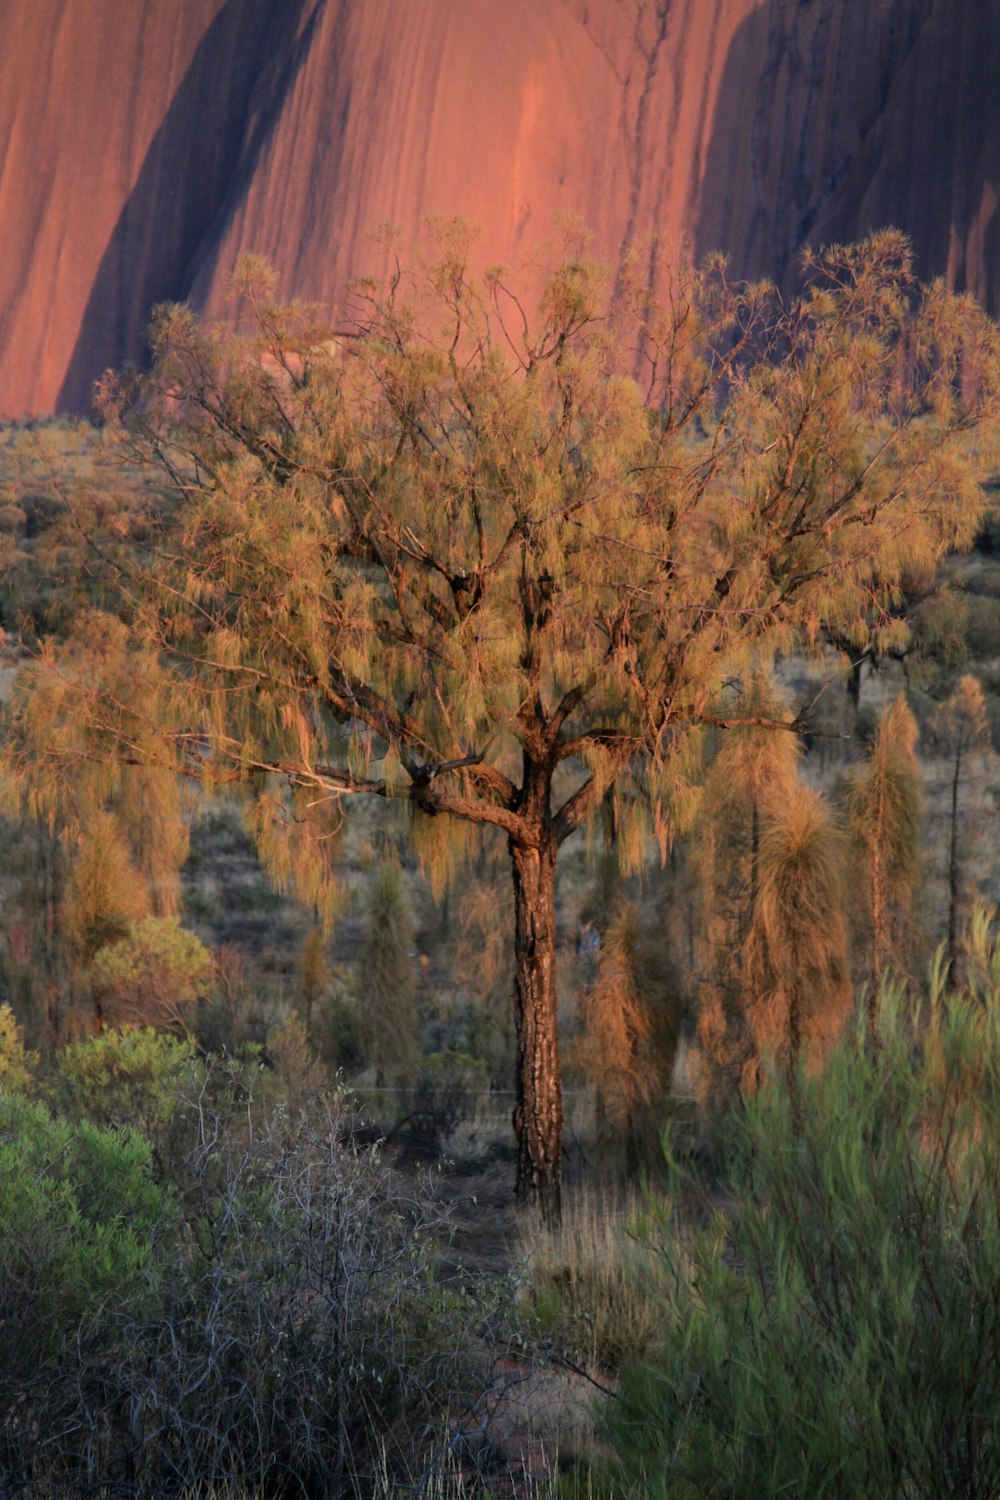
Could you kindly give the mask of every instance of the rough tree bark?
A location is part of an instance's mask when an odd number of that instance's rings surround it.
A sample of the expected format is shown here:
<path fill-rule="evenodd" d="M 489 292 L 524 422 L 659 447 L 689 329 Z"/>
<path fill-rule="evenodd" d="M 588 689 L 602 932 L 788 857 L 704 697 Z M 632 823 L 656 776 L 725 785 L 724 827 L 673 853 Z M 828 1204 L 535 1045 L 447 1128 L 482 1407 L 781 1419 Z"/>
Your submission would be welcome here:
<path fill-rule="evenodd" d="M 548 1228 L 559 1223 L 561 1208 L 563 1106 L 558 1052 L 555 889 L 557 842 L 551 830 L 542 828 L 536 845 L 510 840 L 515 907 L 515 1009 L 517 1033 L 517 1089 L 514 1122 L 518 1153 L 517 1194 L 519 1201 L 536 1206 Z"/>

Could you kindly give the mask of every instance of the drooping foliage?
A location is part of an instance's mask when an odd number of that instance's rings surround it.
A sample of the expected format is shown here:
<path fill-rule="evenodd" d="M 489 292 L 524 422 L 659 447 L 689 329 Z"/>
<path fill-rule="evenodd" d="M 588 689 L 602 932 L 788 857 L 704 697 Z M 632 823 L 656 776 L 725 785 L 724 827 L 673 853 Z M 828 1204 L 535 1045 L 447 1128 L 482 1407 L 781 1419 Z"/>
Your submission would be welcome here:
<path fill-rule="evenodd" d="M 359 967 L 358 1030 L 362 1054 L 375 1069 L 376 1083 L 380 1086 L 407 1074 L 415 1065 L 417 1049 L 417 1003 L 413 945 L 413 927 L 398 863 L 387 859 L 378 871 L 367 917 Z"/>
<path fill-rule="evenodd" d="M 760 1059 L 749 1020 L 754 998 L 753 978 L 748 968 L 749 942 L 754 925 L 760 882 L 761 833 L 763 821 L 794 797 L 801 744 L 796 734 L 776 733 L 769 725 L 790 719 L 787 707 L 768 682 L 757 676 L 731 695 L 730 707 L 737 724 L 720 735 L 705 776 L 695 845 L 702 897 L 698 1040 L 704 1063 L 703 1090 L 707 1095 L 724 1094 L 739 1080 L 755 1077 Z"/>
<path fill-rule="evenodd" d="M 791 1078 L 802 1061 L 815 1068 L 824 1062 L 847 1022 L 852 1002 L 844 905 L 844 843 L 824 798 L 809 787 L 796 786 L 783 804 L 771 807 L 762 821 L 759 847 L 757 888 L 746 959 L 750 988 L 749 1020 L 758 1061 L 768 1055 L 782 1060 Z"/>
<path fill-rule="evenodd" d="M 668 1089 L 680 1029 L 681 1007 L 678 979 L 672 967 L 660 923 L 651 935 L 638 902 L 619 897 L 602 925 L 596 975 L 581 997 L 582 1030 L 572 1049 L 572 1060 L 595 1089 L 598 1124 L 623 1142 L 626 1171 L 633 1176 L 641 1164 L 641 1117 L 646 1106 L 662 1100 Z"/>
<path fill-rule="evenodd" d="M 281 306 L 255 267 L 238 284 L 247 321 L 235 336 L 204 325 L 184 307 L 155 313 L 151 377 L 106 381 L 102 402 L 131 462 L 155 470 L 167 490 L 156 516 L 119 518 L 118 531 L 137 526 L 115 606 L 125 629 L 90 619 L 87 639 L 114 641 L 113 659 L 77 638 L 45 654 L 20 683 L 8 752 L 25 797 L 52 782 L 55 753 L 32 729 L 55 699 L 73 740 L 57 753 L 155 765 L 212 783 L 254 785 L 253 828 L 272 875 L 317 906 L 331 899 L 336 834 L 352 794 L 404 798 L 446 840 L 444 817 L 492 826 L 506 834 L 515 884 L 515 1005 L 519 1042 L 519 1171 L 522 1194 L 558 1215 L 561 1114 L 556 1028 L 554 879 L 559 844 L 609 802 L 624 863 L 638 864 L 651 833 L 664 845 L 690 810 L 694 743 L 706 725 L 731 723 L 718 704 L 735 672 L 765 673 L 775 651 L 839 640 L 859 645 L 889 627 L 907 567 L 970 540 L 981 510 L 979 428 L 995 412 L 1000 388 L 995 328 L 970 300 L 916 284 L 906 240 L 890 232 L 809 258 L 803 296 L 785 306 L 767 286 L 732 285 L 721 262 L 673 275 L 661 306 L 624 273 L 612 298 L 576 243 L 566 243 L 533 310 L 520 301 L 502 271 L 473 278 L 460 236 L 446 235 L 432 264 L 358 291 L 358 323 L 335 335 L 301 305 Z"/>
<path fill-rule="evenodd" d="M 704 1062 L 703 1089 L 707 1095 L 725 1095 L 738 1079 L 746 1088 L 757 1085 L 765 1057 L 793 1071 L 803 1057 L 819 1063 L 847 1018 L 851 998 L 843 892 L 845 850 L 833 812 L 820 795 L 797 781 L 801 747 L 798 737 L 766 727 L 788 713 L 768 682 L 747 682 L 735 700 L 732 713 L 747 721 L 725 733 L 707 771 L 697 844 L 704 896 L 703 955 L 698 1032 Z"/>
<path fill-rule="evenodd" d="M 914 716 L 901 694 L 880 718 L 866 761 L 853 773 L 849 793 L 848 823 L 865 895 L 865 909 L 870 925 L 869 1021 L 875 1035 L 875 1006 L 886 964 L 899 953 L 900 933 L 910 910 L 919 873 L 919 843 L 922 807 L 922 783 L 915 751 L 919 732 Z"/>

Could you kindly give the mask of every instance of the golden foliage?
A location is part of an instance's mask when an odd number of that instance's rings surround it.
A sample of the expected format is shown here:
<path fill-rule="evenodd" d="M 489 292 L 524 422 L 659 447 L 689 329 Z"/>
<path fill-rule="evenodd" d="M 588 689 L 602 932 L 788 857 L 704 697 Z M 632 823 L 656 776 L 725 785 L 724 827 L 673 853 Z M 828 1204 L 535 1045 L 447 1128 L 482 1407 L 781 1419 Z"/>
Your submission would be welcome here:
<path fill-rule="evenodd" d="M 900 958 L 899 939 L 910 911 L 919 875 L 919 845 L 922 817 L 922 783 L 916 752 L 919 729 L 902 693 L 881 716 L 865 762 L 851 775 L 848 802 L 848 826 L 856 865 L 864 891 L 871 934 L 870 1016 L 887 962 Z"/>
<path fill-rule="evenodd" d="M 130 926 L 125 935 L 101 948 L 94 957 L 87 975 L 97 1014 L 104 1026 L 152 1026 L 189 1036 L 195 1004 L 206 994 L 214 971 L 212 955 L 196 935 L 181 927 L 176 917 L 146 917 Z"/>
<path fill-rule="evenodd" d="M 638 915 L 633 903 L 621 901 L 608 924 L 601 943 L 596 982 L 582 995 L 583 1033 L 570 1057 L 600 1092 L 603 1107 L 618 1124 L 623 1124 L 637 1104 L 647 1102 L 659 1083 L 642 1051 L 652 1031 L 648 1004 L 640 992 Z"/>
<path fill-rule="evenodd" d="M 434 251 L 380 286 L 359 287 L 360 318 L 351 340 L 333 339 L 310 308 L 277 305 L 259 265 L 241 272 L 239 298 L 248 318 L 237 335 L 202 326 L 188 310 L 160 309 L 154 331 L 155 371 L 146 383 L 106 382 L 104 404 L 130 454 L 185 486 L 168 546 L 143 563 L 143 588 L 129 597 L 130 642 L 159 658 L 158 702 L 170 705 L 172 757 L 201 776 L 250 777 L 268 768 L 306 796 L 292 816 L 283 795 L 262 803 L 254 825 L 275 878 L 326 892 L 325 844 L 308 840 L 308 822 L 366 789 L 529 837 L 519 793 L 523 762 L 546 764 L 545 738 L 584 778 L 550 815 L 574 827 L 615 795 L 622 859 L 638 867 L 651 833 L 665 849 L 678 818 L 691 818 L 691 780 L 669 773 L 735 672 L 765 678 L 775 652 L 836 637 L 858 648 L 900 632 L 893 609 L 906 573 L 970 538 L 982 509 L 980 428 L 998 407 L 1000 363 L 995 327 L 966 300 L 916 283 L 906 239 L 891 231 L 811 257 L 804 294 L 786 306 L 767 285 L 732 285 L 720 260 L 671 272 L 663 305 L 653 306 L 635 264 L 612 292 L 573 234 L 561 242 L 533 319 L 502 272 L 472 278 L 461 227 L 437 228 Z M 650 803 L 620 793 L 645 765 L 654 784 Z M 447 861 L 425 828 L 421 842 L 440 881 Z M 127 738 L 121 713 L 106 724 L 105 742 Z M 202 740 L 181 742 L 196 703 Z"/>
<path fill-rule="evenodd" d="M 581 1031 L 568 1048 L 568 1058 L 596 1092 L 599 1144 L 614 1144 L 617 1154 L 623 1150 L 626 1170 L 633 1175 L 638 1169 L 650 1134 L 658 1142 L 661 1116 L 658 1108 L 669 1091 L 679 1034 L 682 1005 L 681 990 L 668 953 L 661 919 L 653 925 L 651 907 L 643 908 L 638 901 L 619 897 L 599 915 L 600 944 L 596 976 L 581 996 Z"/>
<path fill-rule="evenodd" d="M 65 936 L 79 963 L 86 966 L 102 948 L 123 938 L 133 924 L 146 915 L 150 908 L 148 893 L 118 820 L 112 813 L 97 813 L 90 821 L 87 831 L 81 835 L 73 856 L 63 914 Z"/>
<path fill-rule="evenodd" d="M 798 785 L 779 803 L 770 803 L 762 820 L 757 873 L 757 890 L 745 961 L 749 984 L 748 1016 L 758 1060 L 769 1055 L 794 1068 L 801 1056 L 812 1068 L 822 1063 L 841 1034 L 850 1013 L 852 1000 L 844 907 L 844 841 L 821 794 Z"/>
<path fill-rule="evenodd" d="M 981 683 L 975 676 L 963 675 L 951 695 L 938 706 L 931 719 L 930 736 L 933 744 L 950 757 L 961 756 L 986 748 L 990 742 L 990 726 Z"/>
<path fill-rule="evenodd" d="M 747 964 L 747 948 L 754 920 L 759 881 L 759 862 L 762 825 L 769 808 L 782 806 L 794 798 L 801 747 L 798 735 L 767 726 L 788 721 L 788 708 L 767 680 L 758 675 L 741 685 L 724 704 L 724 718 L 733 726 L 721 731 L 705 779 L 700 818 L 696 832 L 695 861 L 702 889 L 698 1038 L 704 1064 L 703 1087 L 708 1093 L 725 1092 L 756 1065 L 757 1053 L 748 1014 L 754 994 Z"/>

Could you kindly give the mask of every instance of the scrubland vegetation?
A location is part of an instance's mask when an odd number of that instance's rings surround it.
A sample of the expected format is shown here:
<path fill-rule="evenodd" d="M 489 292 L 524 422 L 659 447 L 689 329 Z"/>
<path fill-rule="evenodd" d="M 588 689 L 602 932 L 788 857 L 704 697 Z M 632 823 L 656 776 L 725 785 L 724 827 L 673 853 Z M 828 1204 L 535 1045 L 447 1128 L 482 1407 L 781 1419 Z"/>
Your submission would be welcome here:
<path fill-rule="evenodd" d="M 954 1496 L 1000 1494 L 1000 956 L 990 910 L 1000 894 L 993 828 L 1000 719 L 1000 576 L 991 506 L 1000 367 L 996 329 L 969 301 L 914 282 L 905 241 L 892 233 L 812 259 L 802 300 L 785 308 L 767 287 L 731 287 L 721 264 L 678 275 L 661 309 L 627 271 L 612 295 L 569 240 L 530 322 L 501 272 L 474 281 L 452 230 L 426 265 L 358 293 L 356 326 L 329 331 L 309 308 L 279 303 L 261 266 L 240 273 L 233 331 L 205 328 L 184 308 L 156 312 L 151 373 L 107 378 L 101 431 L 66 421 L 4 432 L 1 524 L 5 541 L 0 984 L 0 1494 L 167 1495 Z"/>

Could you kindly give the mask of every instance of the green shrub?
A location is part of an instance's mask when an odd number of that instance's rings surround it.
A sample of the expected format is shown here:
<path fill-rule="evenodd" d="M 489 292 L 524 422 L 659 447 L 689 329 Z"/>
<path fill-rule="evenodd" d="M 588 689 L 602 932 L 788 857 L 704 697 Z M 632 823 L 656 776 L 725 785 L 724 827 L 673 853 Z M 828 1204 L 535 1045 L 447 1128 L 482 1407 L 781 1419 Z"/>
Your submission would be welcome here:
<path fill-rule="evenodd" d="M 151 1243 L 158 1227 L 170 1228 L 170 1199 L 151 1180 L 149 1146 L 136 1135 L 105 1131 L 87 1122 L 78 1125 L 53 1118 L 44 1105 L 7 1092 L 0 1095 L 0 1475 L 12 1482 L 29 1472 L 46 1444 L 66 1431 L 80 1432 L 75 1380 L 83 1352 L 93 1346 L 93 1327 L 104 1320 L 107 1306 L 141 1302 L 150 1292 Z M 101 1338 L 102 1352 L 107 1357 L 107 1341 Z"/>
<path fill-rule="evenodd" d="M 671 1196 L 650 1211 L 644 1232 L 657 1251 L 657 1291 L 662 1337 L 653 1357 L 624 1371 L 620 1396 L 605 1416 L 616 1484 L 628 1495 L 677 1500 L 695 1496 L 762 1497 L 985 1497 L 1000 1494 L 1000 1011 L 994 962 L 989 996 L 935 997 L 931 1024 L 920 1034 L 892 992 L 883 994 L 876 1053 L 857 1041 L 841 1045 L 822 1078 L 798 1078 L 792 1094 L 776 1079 L 734 1117 L 724 1182 L 714 1193 L 715 1209 L 691 1226 L 699 1185 L 675 1162 Z"/>
<path fill-rule="evenodd" d="M 43 1104 L 12 1093 L 0 1095 L 0 1244 L 4 1262 L 4 1297 L 11 1295 L 18 1283 L 18 1265 L 38 1293 L 63 1314 L 82 1314 L 110 1292 L 117 1291 L 148 1262 L 150 1238 L 159 1221 L 168 1217 L 168 1203 L 150 1175 L 150 1145 L 135 1133 L 105 1130 L 85 1120 L 78 1124 L 55 1118 Z"/>
<path fill-rule="evenodd" d="M 148 1027 L 106 1031 L 67 1045 L 58 1055 L 54 1095 L 61 1109 L 75 1119 L 86 1119 L 103 1126 L 130 1125 L 148 1138 L 155 1139 L 177 1109 L 183 1087 L 197 1082 L 199 1071 L 193 1042 L 162 1033 Z"/>
<path fill-rule="evenodd" d="M 38 1055 L 26 1051 L 20 1029 L 9 1004 L 0 1004 L 0 1090 L 11 1092 L 24 1092 L 30 1088 Z"/>

